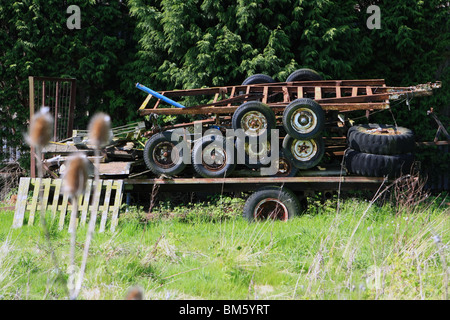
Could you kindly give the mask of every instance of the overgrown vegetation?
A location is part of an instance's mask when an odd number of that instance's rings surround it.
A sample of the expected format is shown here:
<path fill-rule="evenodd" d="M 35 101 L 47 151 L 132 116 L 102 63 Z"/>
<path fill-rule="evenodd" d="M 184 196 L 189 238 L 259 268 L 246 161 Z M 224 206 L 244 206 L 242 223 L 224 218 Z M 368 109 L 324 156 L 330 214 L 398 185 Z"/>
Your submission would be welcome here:
<path fill-rule="evenodd" d="M 295 68 L 308 67 L 318 70 L 328 79 L 385 78 L 387 83 L 394 86 L 407 86 L 430 81 L 442 80 L 444 86 L 432 96 L 411 101 L 411 110 L 403 103 L 394 105 L 392 112 L 378 113 L 369 119 L 373 122 L 393 123 L 394 119 L 400 125 L 414 129 L 420 141 L 431 141 L 434 137 L 434 123 L 426 117 L 426 112 L 431 106 L 440 114 L 443 124 L 448 123 L 448 108 L 450 92 L 447 88 L 449 80 L 449 56 L 450 38 L 448 13 L 449 9 L 447 0 L 358 1 L 286 0 L 281 1 L 263 0 L 242 1 L 214 0 L 164 0 L 92 1 L 76 0 L 69 2 L 81 8 L 81 30 L 69 30 L 66 26 L 68 4 L 64 1 L 6 0 L 0 9 L 0 112 L 3 125 L 0 136 L 14 146 L 23 144 L 22 136 L 28 117 L 28 76 L 64 76 L 78 78 L 77 93 L 76 128 L 85 129 L 89 118 L 86 112 L 103 111 L 112 116 L 120 112 L 121 117 L 112 117 L 113 127 L 138 118 L 136 111 L 145 96 L 133 86 L 138 82 L 157 90 L 218 86 L 240 83 L 248 76 L 255 73 L 265 73 L 282 82 Z M 435 174 L 448 169 L 449 155 L 436 158 L 436 147 L 419 150 L 418 158 L 422 161 L 424 168 Z M 369 30 L 366 26 L 367 17 L 366 7 L 375 3 L 381 8 L 381 29 Z M 363 112 L 360 118 L 357 122 L 366 121 Z"/>
<path fill-rule="evenodd" d="M 121 215 L 118 232 L 96 233 L 90 248 L 90 253 L 80 299 L 123 299 L 131 287 L 140 286 L 143 290 L 145 299 L 367 299 L 448 299 L 449 227 L 449 198 L 444 196 L 429 198 L 414 204 L 403 201 L 368 202 L 354 196 L 340 201 L 340 210 L 337 214 L 337 197 L 321 202 L 319 197 L 310 198 L 310 210 L 286 223 L 269 221 L 249 223 L 241 217 L 243 198 L 222 196 L 210 199 L 208 203 L 169 206 L 166 202 L 157 203 L 149 217 L 141 208 L 131 207 Z M 0 298 L 5 299 L 67 299 L 67 293 L 62 281 L 58 281 L 40 225 L 25 226 L 18 230 L 11 230 L 13 212 L 2 213 L 0 227 Z M 58 232 L 56 222 L 50 229 L 53 245 L 60 267 L 68 281 L 69 249 L 69 236 L 66 230 Z M 86 228 L 78 228 L 77 246 L 81 248 Z M 76 260 L 81 259 L 81 250 L 77 250 Z"/>

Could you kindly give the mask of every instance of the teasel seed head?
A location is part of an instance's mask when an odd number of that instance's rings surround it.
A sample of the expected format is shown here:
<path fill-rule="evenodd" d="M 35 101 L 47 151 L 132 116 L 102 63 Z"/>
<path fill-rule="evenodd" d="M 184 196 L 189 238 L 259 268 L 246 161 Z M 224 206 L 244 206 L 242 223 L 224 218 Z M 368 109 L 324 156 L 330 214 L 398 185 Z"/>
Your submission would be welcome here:
<path fill-rule="evenodd" d="M 111 130 L 111 121 L 110 116 L 102 112 L 101 112 L 94 115 L 89 124 L 88 131 L 89 129 L 89 142 L 97 148 L 99 148 L 107 144 L 110 140 L 112 135 Z"/>
<path fill-rule="evenodd" d="M 49 111 L 49 107 L 42 107 L 38 112 L 34 114 L 31 120 L 28 135 L 26 139 L 29 145 L 36 148 L 43 147 L 48 144 L 51 139 L 53 131 L 53 118 Z"/>
<path fill-rule="evenodd" d="M 88 179 L 88 160 L 85 155 L 81 154 L 75 154 L 70 156 L 68 160 L 66 170 L 63 176 L 63 191 L 71 196 L 78 196 L 84 193 L 86 188 L 86 184 Z"/>

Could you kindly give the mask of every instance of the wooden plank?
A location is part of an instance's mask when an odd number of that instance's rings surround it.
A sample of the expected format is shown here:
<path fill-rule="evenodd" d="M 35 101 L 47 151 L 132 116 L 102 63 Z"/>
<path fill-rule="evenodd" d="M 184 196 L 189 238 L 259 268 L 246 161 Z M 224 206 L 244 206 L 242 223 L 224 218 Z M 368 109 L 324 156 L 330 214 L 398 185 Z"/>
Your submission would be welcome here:
<path fill-rule="evenodd" d="M 366 94 L 368 95 L 372 95 L 373 93 L 372 92 L 372 88 L 370 86 L 366 86 Z"/>
<path fill-rule="evenodd" d="M 358 87 L 353 87 L 352 90 L 352 97 L 356 97 L 358 94 Z"/>
<path fill-rule="evenodd" d="M 114 182 L 114 183 L 116 187 L 116 191 L 114 204 L 113 211 L 111 219 L 111 225 L 110 229 L 113 233 L 118 223 L 118 219 L 119 211 L 121 206 L 123 193 L 123 180 L 119 180 Z"/>
<path fill-rule="evenodd" d="M 268 86 L 265 86 L 263 90 L 263 94 L 262 103 L 267 104 L 268 100 L 268 96 L 269 88 Z"/>
<path fill-rule="evenodd" d="M 316 88 L 315 86 L 315 100 L 319 100 L 322 99 L 322 94 L 321 87 L 317 86 Z"/>
<path fill-rule="evenodd" d="M 94 181 L 93 185 L 94 191 L 94 195 L 93 194 L 94 200 L 91 206 L 91 212 L 90 219 L 92 219 L 92 212 L 98 212 L 99 210 L 99 203 L 101 194 L 102 184 L 102 180 L 99 180 L 99 186 L 97 189 L 97 185 L 95 181 Z M 97 196 L 95 193 L 97 193 L 98 190 L 99 194 Z M 97 218 L 97 215 L 96 216 Z"/>
<path fill-rule="evenodd" d="M 99 232 L 103 232 L 105 229 L 107 217 L 108 212 L 112 186 L 112 180 L 107 180 L 103 183 L 106 187 L 105 195 L 104 200 L 103 208 L 102 213 Z"/>
<path fill-rule="evenodd" d="M 67 210 L 68 198 L 68 194 L 66 193 L 64 193 L 62 204 L 60 208 L 60 215 L 59 226 L 59 230 L 62 230 L 64 227 L 65 217 Z"/>
<path fill-rule="evenodd" d="M 232 87 L 230 97 L 230 99 L 234 98 L 235 93 L 236 91 L 236 87 Z M 228 103 L 227 107 L 228 105 L 228 107 L 231 106 L 231 103 L 232 102 Z"/>
<path fill-rule="evenodd" d="M 84 202 L 81 208 L 82 213 L 81 211 L 80 225 L 83 226 L 86 224 L 87 214 L 89 210 L 89 205 L 93 181 L 92 179 L 88 179 L 86 189 L 86 191 L 84 195 Z"/>
<path fill-rule="evenodd" d="M 283 102 L 286 103 L 290 102 L 290 98 L 289 91 L 287 87 L 282 87 L 283 97 Z"/>
<path fill-rule="evenodd" d="M 301 86 L 297 88 L 297 98 L 303 98 L 304 95 L 303 90 L 303 86 L 302 88 Z"/>
<path fill-rule="evenodd" d="M 56 212 L 58 208 L 58 205 L 61 191 L 62 179 L 54 179 L 53 182 L 55 187 L 53 199 L 52 206 L 51 210 L 52 220 L 56 217 Z"/>
<path fill-rule="evenodd" d="M 46 213 L 47 209 L 48 202 L 51 186 L 51 179 L 49 178 L 45 178 L 47 179 L 43 179 L 43 183 L 44 187 L 43 197 L 41 205 L 37 207 L 41 210 L 44 210 L 44 214 Z M 42 208 L 43 206 L 43 209 Z"/>
<path fill-rule="evenodd" d="M 38 200 L 39 196 L 39 192 L 41 184 L 41 178 L 36 178 L 31 181 L 32 184 L 34 180 L 34 188 L 32 200 L 30 207 L 30 211 L 29 216 L 28 225 L 33 225 L 34 223 L 35 213 L 37 209 Z"/>
<path fill-rule="evenodd" d="M 341 98 L 341 89 L 340 85 L 337 85 L 336 88 L 336 98 Z"/>
<path fill-rule="evenodd" d="M 28 192 L 30 184 L 30 178 L 20 178 L 18 194 L 17 198 L 12 228 L 18 228 L 22 226 L 27 205 Z"/>

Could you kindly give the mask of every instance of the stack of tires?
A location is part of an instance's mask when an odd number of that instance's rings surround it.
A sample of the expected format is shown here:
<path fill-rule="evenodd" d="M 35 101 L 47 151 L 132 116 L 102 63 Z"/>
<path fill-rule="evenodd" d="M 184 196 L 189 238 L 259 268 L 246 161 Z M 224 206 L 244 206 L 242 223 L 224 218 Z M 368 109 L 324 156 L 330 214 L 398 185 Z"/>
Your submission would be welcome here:
<path fill-rule="evenodd" d="M 409 129 L 401 127 L 396 127 L 392 125 L 369 124 L 365 125 L 355 125 L 350 128 L 347 135 L 347 140 L 349 148 L 346 151 L 344 157 L 345 166 L 350 173 L 364 176 L 375 177 L 385 177 L 394 178 L 410 172 L 414 159 L 415 140 L 413 132 Z"/>
<path fill-rule="evenodd" d="M 325 115 L 321 106 L 312 99 L 304 97 L 292 101 L 286 108 L 282 116 L 282 126 L 287 133 L 280 146 L 279 171 L 276 176 L 294 177 L 298 171 L 312 168 L 320 162 L 324 154 L 325 147 L 322 138 L 325 120 Z M 258 101 L 249 101 L 240 106 L 233 115 L 233 129 L 243 129 L 251 135 L 258 135 L 250 130 L 252 124 L 258 131 L 265 128 L 269 137 L 271 129 L 275 129 L 277 125 L 275 115 L 271 108 Z M 261 163 L 252 163 L 251 159 L 259 157 L 260 154 L 271 146 L 260 144 L 256 146 L 246 139 L 238 139 L 236 146 L 239 150 L 244 149 L 246 154 L 246 166 L 252 169 L 261 167 Z M 294 71 L 285 82 L 304 81 L 318 81 L 323 80 L 320 74 L 313 70 L 305 68 Z M 256 74 L 246 78 L 242 85 L 269 83 L 276 82 L 270 76 L 263 74 Z"/>

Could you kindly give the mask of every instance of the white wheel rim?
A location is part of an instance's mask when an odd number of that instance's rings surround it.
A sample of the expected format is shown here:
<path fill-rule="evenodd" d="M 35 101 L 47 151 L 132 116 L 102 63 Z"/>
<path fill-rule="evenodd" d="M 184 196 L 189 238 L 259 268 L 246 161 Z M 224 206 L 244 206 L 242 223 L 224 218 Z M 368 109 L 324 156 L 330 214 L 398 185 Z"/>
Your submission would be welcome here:
<path fill-rule="evenodd" d="M 311 132 L 316 128 L 318 120 L 317 119 L 317 115 L 309 109 L 307 108 L 299 108 L 292 114 L 291 121 L 291 125 L 294 130 L 299 133 L 305 134 Z"/>
<path fill-rule="evenodd" d="M 315 141 L 313 140 L 299 140 L 295 139 L 292 144 L 291 148 L 291 152 L 295 159 L 302 162 L 311 160 L 317 153 L 318 151 L 318 147 Z"/>
<path fill-rule="evenodd" d="M 243 129 L 247 135 L 252 136 L 259 136 L 262 130 L 266 130 L 268 129 L 268 125 L 266 117 L 260 112 L 258 111 L 250 111 L 246 113 L 245 113 L 240 122 L 242 130 Z"/>

